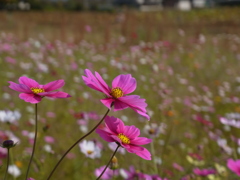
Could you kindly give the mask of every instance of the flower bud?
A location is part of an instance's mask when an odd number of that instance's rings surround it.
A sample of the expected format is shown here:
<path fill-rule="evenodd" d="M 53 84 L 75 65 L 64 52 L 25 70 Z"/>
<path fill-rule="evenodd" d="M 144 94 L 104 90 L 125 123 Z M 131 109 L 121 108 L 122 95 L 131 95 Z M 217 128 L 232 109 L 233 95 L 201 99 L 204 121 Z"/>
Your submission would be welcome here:
<path fill-rule="evenodd" d="M 11 140 L 5 140 L 1 145 L 1 147 L 5 148 L 9 148 L 7 149 L 14 147 L 16 144 L 17 143 L 13 144 L 15 143 Z"/>
<path fill-rule="evenodd" d="M 111 161 L 110 169 L 114 169 L 113 170 L 118 168 L 118 161 L 116 157 L 117 156 L 114 156 Z"/>

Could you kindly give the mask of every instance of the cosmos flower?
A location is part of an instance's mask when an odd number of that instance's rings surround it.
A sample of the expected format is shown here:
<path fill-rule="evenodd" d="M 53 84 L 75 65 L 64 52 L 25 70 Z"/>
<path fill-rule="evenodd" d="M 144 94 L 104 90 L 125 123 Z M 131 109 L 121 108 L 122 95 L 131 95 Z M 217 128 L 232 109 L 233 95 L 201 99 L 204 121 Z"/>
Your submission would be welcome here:
<path fill-rule="evenodd" d="M 70 95 L 64 92 L 58 91 L 53 91 L 60 88 L 65 84 L 64 80 L 59 80 L 53 81 L 45 85 L 41 85 L 37 82 L 34 80 L 24 76 L 23 76 L 19 78 L 19 83 L 21 84 L 17 84 L 11 81 L 9 81 L 10 85 L 9 87 L 14 90 L 20 92 L 21 92 L 19 96 L 20 98 L 27 102 L 29 102 L 33 104 L 39 103 L 42 99 L 43 97 L 58 98 L 66 98 L 71 97 Z"/>
<path fill-rule="evenodd" d="M 126 95 L 130 93 L 131 93 L 136 89 L 137 85 L 135 78 L 132 77 L 131 74 L 123 75 L 118 75 L 112 82 L 112 88 L 109 87 L 103 79 L 98 72 L 95 72 L 95 77 L 90 70 L 86 69 L 85 72 L 86 76 L 82 76 L 83 79 L 86 85 L 93 89 L 94 89 L 103 93 L 106 95 L 106 98 L 100 100 L 104 105 L 110 109 L 113 103 L 114 105 L 114 111 L 118 111 L 129 107 L 135 111 L 139 114 L 150 120 L 150 116 L 146 114 L 146 110 L 147 104 L 145 103 L 145 99 L 141 99 L 140 96 L 136 95 Z"/>
<path fill-rule="evenodd" d="M 150 137 L 153 138 L 158 137 L 160 133 L 163 133 L 164 134 L 166 127 L 166 126 L 163 122 L 160 126 L 155 123 L 149 123 L 151 124 L 146 124 L 143 129 L 144 133 Z"/>
<path fill-rule="evenodd" d="M 235 160 L 231 159 L 228 159 L 227 163 L 227 167 L 232 171 L 239 176 L 240 176 L 240 160 L 233 161 Z"/>
<path fill-rule="evenodd" d="M 8 110 L 8 111 L 1 110 L 0 113 L 0 121 L 2 122 L 6 122 L 13 123 L 17 121 L 21 118 L 21 113 L 18 111 L 17 110 L 13 111 Z"/>
<path fill-rule="evenodd" d="M 238 128 L 240 128 L 240 121 L 235 119 L 228 119 L 224 117 L 220 117 L 219 119 L 222 124 L 232 126 Z"/>
<path fill-rule="evenodd" d="M 122 177 L 126 180 L 131 180 L 135 179 L 144 180 L 163 180 L 161 179 L 157 179 L 155 175 L 153 175 L 153 178 L 151 175 L 145 174 L 141 172 L 140 172 L 137 170 L 135 170 L 134 166 L 130 166 L 129 169 L 129 170 L 124 169 L 120 169 L 120 171 L 119 172 Z"/>
<path fill-rule="evenodd" d="M 119 119 L 112 116 L 112 117 L 107 116 L 105 119 L 105 127 L 101 129 L 99 127 L 96 131 L 100 136 L 101 137 L 108 142 L 115 142 L 122 147 L 126 149 L 129 153 L 134 153 L 142 158 L 147 160 L 151 160 L 151 156 L 150 152 L 146 149 L 138 145 L 142 145 L 150 143 L 153 140 L 143 137 L 138 137 L 140 134 L 140 130 L 134 126 L 125 126 L 123 122 Z"/>
<path fill-rule="evenodd" d="M 192 171 L 197 175 L 202 176 L 207 176 L 211 174 L 215 174 L 218 172 L 214 169 L 202 169 L 196 168 Z"/>
<path fill-rule="evenodd" d="M 88 157 L 92 159 L 99 158 L 101 157 L 101 150 L 94 141 L 90 141 L 84 140 L 83 142 L 79 143 L 79 145 L 81 152 L 87 156 Z"/>
<path fill-rule="evenodd" d="M 8 173 L 12 175 L 12 176 L 16 178 L 21 175 L 21 172 L 19 168 L 15 165 L 9 165 L 8 169 Z"/>
<path fill-rule="evenodd" d="M 108 167 L 102 176 L 101 179 L 104 180 L 108 180 L 113 178 L 113 176 L 118 176 L 119 173 L 118 170 L 113 170 L 109 168 Z M 101 167 L 96 169 L 95 172 L 95 176 L 98 177 L 99 177 L 103 170 L 104 170 L 105 166 L 101 166 Z"/>

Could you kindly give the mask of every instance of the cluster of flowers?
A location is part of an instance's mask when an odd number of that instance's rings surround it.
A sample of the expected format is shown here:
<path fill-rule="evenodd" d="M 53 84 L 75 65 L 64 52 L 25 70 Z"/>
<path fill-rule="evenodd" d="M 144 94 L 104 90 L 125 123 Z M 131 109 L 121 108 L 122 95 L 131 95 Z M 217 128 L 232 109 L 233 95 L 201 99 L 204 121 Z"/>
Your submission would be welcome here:
<path fill-rule="evenodd" d="M 117 147 L 112 157 L 109 162 L 112 160 L 119 147 L 126 149 L 129 153 L 133 153 L 146 160 L 151 160 L 151 153 L 145 148 L 141 146 L 152 142 L 152 139 L 143 137 L 139 137 L 140 133 L 139 129 L 133 125 L 129 126 L 125 125 L 122 120 L 113 116 L 107 116 L 108 112 L 112 109 L 116 111 L 122 110 L 128 107 L 147 119 L 150 120 L 150 118 L 146 111 L 147 104 L 144 99 L 137 95 L 128 95 L 136 89 L 137 85 L 136 80 L 130 74 L 117 76 L 112 82 L 112 87 L 108 86 L 99 73 L 95 72 L 95 76 L 90 70 L 86 69 L 84 74 L 87 76 L 82 76 L 84 83 L 91 88 L 106 94 L 106 98 L 100 100 L 108 109 L 108 110 L 100 122 L 88 133 L 77 141 L 65 154 L 59 162 L 59 163 L 72 148 L 95 130 L 98 135 L 107 142 L 115 142 Z M 34 80 L 24 76 L 19 78 L 19 84 L 9 81 L 10 85 L 9 87 L 14 90 L 20 92 L 19 97 L 25 101 L 36 105 L 35 107 L 36 117 L 35 115 L 36 125 L 32 154 L 26 175 L 26 179 L 30 180 L 34 179 L 27 176 L 30 168 L 35 149 L 35 145 L 37 138 L 37 105 L 44 97 L 55 98 L 66 98 L 71 97 L 69 94 L 61 91 L 54 91 L 64 86 L 64 80 L 57 80 L 44 85 L 40 84 Z M 7 140 L 2 143 L 2 147 L 8 149 L 8 151 L 17 144 L 10 140 Z M 102 168 L 101 174 L 96 172 L 99 180 L 107 169 L 109 164 L 104 168 Z M 104 119 L 105 126 L 99 126 Z M 50 178 L 58 165 L 57 164 L 48 179 Z M 128 173 L 124 174 L 130 179 Z M 84 146 L 85 140 L 80 145 Z M 158 178 L 155 174 L 154 179 Z"/>

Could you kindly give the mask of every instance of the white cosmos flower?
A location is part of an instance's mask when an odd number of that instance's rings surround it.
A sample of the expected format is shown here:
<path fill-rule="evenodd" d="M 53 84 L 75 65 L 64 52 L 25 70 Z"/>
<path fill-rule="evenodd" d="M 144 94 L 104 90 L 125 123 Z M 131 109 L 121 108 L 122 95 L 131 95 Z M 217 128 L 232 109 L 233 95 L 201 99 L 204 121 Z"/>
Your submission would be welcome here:
<path fill-rule="evenodd" d="M 16 178 L 21 175 L 21 172 L 19 168 L 15 165 L 10 165 L 8 168 L 8 173 L 15 177 Z"/>
<path fill-rule="evenodd" d="M 90 141 L 84 140 L 83 142 L 79 143 L 79 145 L 81 152 L 87 156 L 88 157 L 92 159 L 99 158 L 101 157 L 101 149 L 96 145 L 97 144 L 93 142 L 95 141 Z"/>
<path fill-rule="evenodd" d="M 16 111 L 12 111 L 8 110 L 8 111 L 1 110 L 0 113 L 0 121 L 2 122 L 6 122 L 13 123 L 17 121 L 21 118 L 21 115 L 19 111 L 15 110 Z"/>

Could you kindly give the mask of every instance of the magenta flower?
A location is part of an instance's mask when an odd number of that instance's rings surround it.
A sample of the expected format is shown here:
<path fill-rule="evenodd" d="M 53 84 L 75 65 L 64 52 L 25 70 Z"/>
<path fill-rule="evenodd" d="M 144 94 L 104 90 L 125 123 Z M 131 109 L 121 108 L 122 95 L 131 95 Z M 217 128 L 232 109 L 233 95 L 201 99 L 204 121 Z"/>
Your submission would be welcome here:
<path fill-rule="evenodd" d="M 215 169 L 202 169 L 202 170 L 198 168 L 196 168 L 192 171 L 197 175 L 202 176 L 207 176 L 211 174 L 216 174 L 217 173 Z"/>
<path fill-rule="evenodd" d="M 119 173 L 118 170 L 113 170 L 115 171 L 111 170 L 113 169 L 107 168 L 105 172 L 102 176 L 101 179 L 103 180 L 107 180 L 111 179 L 115 176 L 118 176 Z M 104 170 L 105 166 L 101 166 L 101 167 L 96 169 L 95 172 L 94 171 L 96 177 L 99 177 L 103 170 Z"/>
<path fill-rule="evenodd" d="M 232 171 L 239 176 L 240 176 L 240 160 L 233 161 L 235 160 L 231 159 L 228 159 L 227 163 L 227 167 Z"/>
<path fill-rule="evenodd" d="M 37 82 L 34 80 L 23 76 L 19 78 L 19 83 L 21 84 L 17 84 L 11 81 L 9 81 L 10 85 L 9 87 L 14 90 L 22 93 L 19 94 L 20 99 L 22 99 L 27 102 L 29 102 L 33 104 L 39 103 L 42 99 L 43 97 L 58 98 L 66 98 L 71 97 L 70 95 L 64 92 L 58 91 L 53 91 L 60 88 L 65 84 L 64 80 L 59 80 L 53 81 L 45 85 L 41 85 Z"/>
<path fill-rule="evenodd" d="M 105 119 L 105 127 L 101 129 L 98 128 L 96 131 L 100 136 L 101 137 L 108 142 L 115 142 L 126 149 L 129 153 L 134 153 L 142 158 L 147 160 L 151 160 L 151 156 L 150 152 L 146 149 L 138 145 L 142 145 L 150 143 L 153 140 L 143 137 L 138 137 L 140 134 L 140 130 L 134 126 L 125 126 L 123 122 L 119 119 L 112 116 L 112 117 L 107 116 Z"/>
<path fill-rule="evenodd" d="M 129 107 L 135 111 L 139 114 L 145 117 L 150 121 L 150 117 L 146 114 L 146 110 L 147 104 L 145 103 L 145 99 L 141 99 L 140 96 L 136 95 L 126 95 L 133 92 L 136 88 L 137 84 L 135 78 L 132 77 L 131 74 L 123 75 L 118 75 L 112 82 L 112 88 L 110 88 L 99 74 L 99 73 L 95 72 L 95 77 L 90 70 L 86 69 L 85 72 L 86 76 L 82 76 L 83 80 L 84 80 L 85 84 L 91 88 L 101 92 L 105 94 L 107 97 L 103 99 L 101 99 L 101 101 L 104 105 L 110 109 L 112 104 L 114 103 L 114 111 L 116 111 L 124 109 Z"/>

